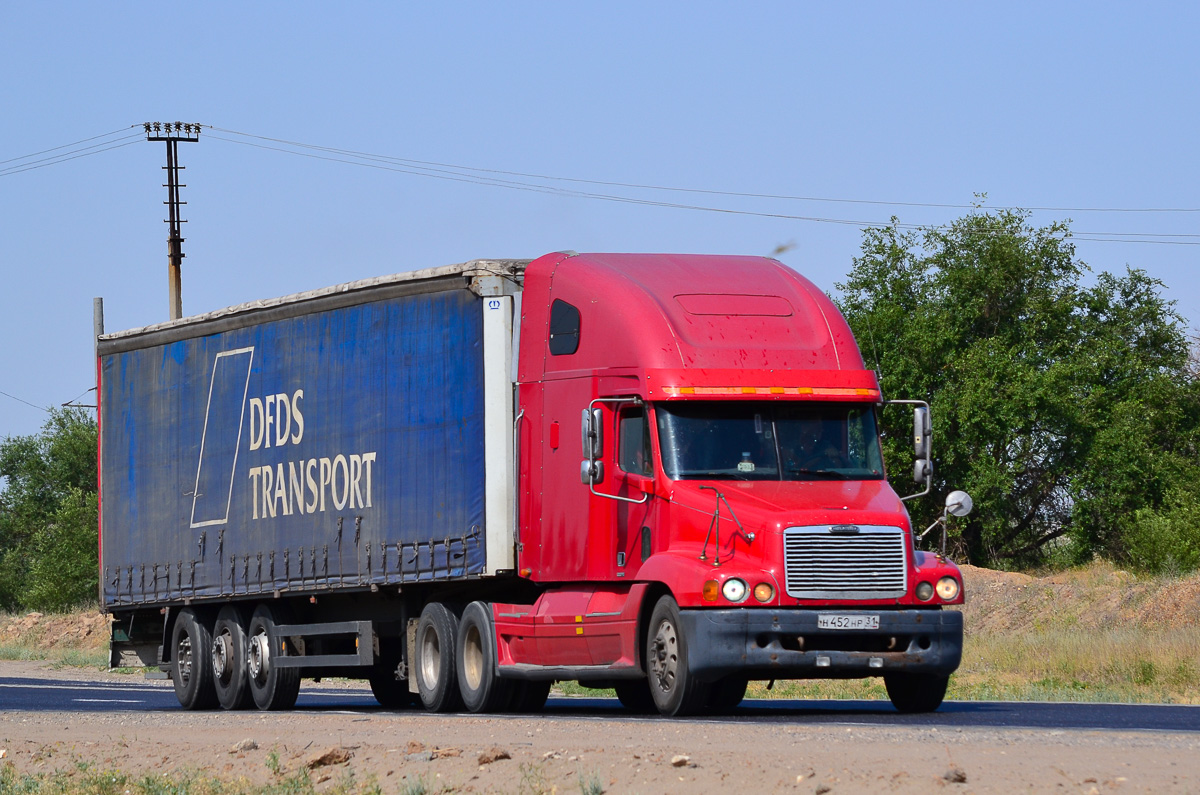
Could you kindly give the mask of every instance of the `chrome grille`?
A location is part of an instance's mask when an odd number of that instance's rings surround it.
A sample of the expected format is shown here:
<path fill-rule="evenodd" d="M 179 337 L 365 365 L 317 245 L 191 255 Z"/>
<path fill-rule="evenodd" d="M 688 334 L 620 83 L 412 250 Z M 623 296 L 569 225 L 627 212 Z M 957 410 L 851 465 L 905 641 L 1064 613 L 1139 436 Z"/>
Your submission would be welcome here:
<path fill-rule="evenodd" d="M 787 528 L 784 533 L 784 545 L 787 594 L 799 598 L 873 599 L 898 597 L 906 592 L 907 578 L 906 547 L 903 532 L 898 527 L 859 525 L 857 532 L 847 533 L 842 525 L 836 526 L 840 532 L 831 532 L 831 525 Z"/>

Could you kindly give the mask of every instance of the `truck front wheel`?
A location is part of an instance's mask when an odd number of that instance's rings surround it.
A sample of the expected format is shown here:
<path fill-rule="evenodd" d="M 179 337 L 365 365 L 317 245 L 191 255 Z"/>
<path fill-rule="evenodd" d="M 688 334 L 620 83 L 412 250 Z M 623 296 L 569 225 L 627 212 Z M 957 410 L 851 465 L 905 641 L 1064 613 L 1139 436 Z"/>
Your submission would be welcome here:
<path fill-rule="evenodd" d="M 287 710 L 294 706 L 297 699 L 300 685 L 300 673 L 298 668 L 282 668 L 277 663 L 287 652 L 285 639 L 277 632 L 277 617 L 270 607 L 264 604 L 257 607 L 249 623 L 247 646 L 249 687 L 255 704 L 260 710 Z"/>
<path fill-rule="evenodd" d="M 902 713 L 920 713 L 931 712 L 937 709 L 944 699 L 948 684 L 948 676 L 935 674 L 898 673 L 884 675 L 884 683 L 890 699 L 895 708 Z"/>
<path fill-rule="evenodd" d="M 513 694 L 513 681 L 497 677 L 495 639 L 489 608 L 485 603 L 476 601 L 466 606 L 459 624 L 456 647 L 456 664 L 458 684 L 465 707 L 472 712 L 489 712 L 498 711 L 509 703 Z"/>
<path fill-rule="evenodd" d="M 416 653 L 417 679 L 420 698 L 426 710 L 433 712 L 449 712 L 459 708 L 461 701 L 455 670 L 455 649 L 458 630 L 458 618 L 444 603 L 431 602 L 423 609 L 418 626 L 416 640 Z"/>
<path fill-rule="evenodd" d="M 677 602 L 670 596 L 663 596 L 655 606 L 647 629 L 646 656 L 650 693 L 659 712 L 666 716 L 690 715 L 700 711 L 707 705 L 709 689 L 706 684 L 697 680 L 691 673 L 688 662 L 688 639 L 684 633 Z"/>
<path fill-rule="evenodd" d="M 179 613 L 172 632 L 172 676 L 175 692 L 180 703 L 185 709 L 194 710 L 209 709 L 216 704 L 216 692 L 213 685 L 213 674 L 211 654 L 211 628 L 189 607 Z"/>
<path fill-rule="evenodd" d="M 718 714 L 723 714 L 731 712 L 744 700 L 748 686 L 748 677 L 736 675 L 728 675 L 711 684 L 708 705 L 711 711 Z"/>

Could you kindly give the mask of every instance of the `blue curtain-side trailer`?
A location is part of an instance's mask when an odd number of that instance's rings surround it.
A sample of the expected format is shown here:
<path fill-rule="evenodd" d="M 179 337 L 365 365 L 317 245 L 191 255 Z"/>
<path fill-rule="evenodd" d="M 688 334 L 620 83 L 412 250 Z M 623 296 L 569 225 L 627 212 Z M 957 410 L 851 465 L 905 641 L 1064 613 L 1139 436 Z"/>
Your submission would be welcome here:
<path fill-rule="evenodd" d="M 383 703 L 410 701 L 405 649 L 409 611 L 421 605 L 401 592 L 460 583 L 478 593 L 482 582 L 513 569 L 511 352 L 513 304 L 523 262 L 475 261 L 465 264 L 374 279 L 100 337 L 101 589 L 104 608 L 113 614 L 112 664 L 158 665 L 170 673 L 185 706 L 286 708 L 295 700 L 299 676 L 345 675 L 369 678 Z"/>

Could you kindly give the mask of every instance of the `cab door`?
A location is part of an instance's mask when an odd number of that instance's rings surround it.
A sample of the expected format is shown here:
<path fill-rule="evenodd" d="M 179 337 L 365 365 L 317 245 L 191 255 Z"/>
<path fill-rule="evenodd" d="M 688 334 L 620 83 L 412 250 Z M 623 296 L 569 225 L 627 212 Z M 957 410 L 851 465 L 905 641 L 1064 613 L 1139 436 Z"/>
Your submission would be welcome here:
<path fill-rule="evenodd" d="M 616 413 L 616 452 L 612 486 L 615 496 L 625 498 L 616 502 L 616 519 L 615 548 L 612 556 L 613 574 L 615 578 L 634 578 L 643 561 L 650 555 L 656 509 L 653 453 L 650 433 L 648 408 L 641 404 L 627 404 L 619 407 Z"/>

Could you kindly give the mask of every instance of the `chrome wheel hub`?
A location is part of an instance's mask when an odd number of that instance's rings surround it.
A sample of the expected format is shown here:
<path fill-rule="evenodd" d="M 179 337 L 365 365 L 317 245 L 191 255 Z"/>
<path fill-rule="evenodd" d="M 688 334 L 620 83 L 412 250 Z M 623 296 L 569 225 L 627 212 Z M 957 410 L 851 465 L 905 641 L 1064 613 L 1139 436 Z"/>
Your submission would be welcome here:
<path fill-rule="evenodd" d="M 678 636 L 675 628 L 670 621 L 663 621 L 659 625 L 650 649 L 650 663 L 651 673 L 659 688 L 666 692 L 670 692 L 676 683 L 679 663 L 678 646 Z"/>

